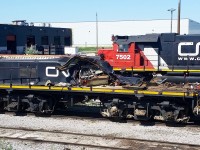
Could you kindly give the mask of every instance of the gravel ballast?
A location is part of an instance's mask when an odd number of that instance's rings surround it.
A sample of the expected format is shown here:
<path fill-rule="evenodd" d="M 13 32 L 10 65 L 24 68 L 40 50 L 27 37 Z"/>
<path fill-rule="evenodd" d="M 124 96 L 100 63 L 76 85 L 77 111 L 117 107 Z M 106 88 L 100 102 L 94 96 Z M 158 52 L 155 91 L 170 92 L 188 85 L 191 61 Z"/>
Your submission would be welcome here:
<path fill-rule="evenodd" d="M 31 129 L 50 130 L 48 131 L 55 130 L 68 132 L 88 134 L 103 135 L 120 137 L 124 137 L 140 139 L 151 140 L 162 141 L 166 142 L 167 141 L 176 143 L 193 144 L 200 145 L 200 127 L 189 127 L 191 126 L 183 127 L 168 127 L 164 125 L 163 126 L 151 125 L 153 126 L 148 126 L 132 123 L 120 123 L 108 121 L 83 119 L 76 119 L 64 117 L 62 118 L 41 117 L 29 116 L 14 116 L 6 114 L 0 114 L 0 127 L 23 128 Z"/>

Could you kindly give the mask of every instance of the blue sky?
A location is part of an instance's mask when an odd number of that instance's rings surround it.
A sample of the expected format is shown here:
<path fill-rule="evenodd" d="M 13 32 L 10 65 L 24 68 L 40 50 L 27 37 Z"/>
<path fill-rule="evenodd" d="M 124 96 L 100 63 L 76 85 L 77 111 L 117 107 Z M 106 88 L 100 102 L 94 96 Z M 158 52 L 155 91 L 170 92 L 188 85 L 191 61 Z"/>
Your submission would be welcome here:
<path fill-rule="evenodd" d="M 176 10 L 174 13 L 173 18 L 175 19 L 177 18 L 177 14 L 178 0 L 1 0 L 0 19 L 0 23 L 10 23 L 14 20 L 27 20 L 27 22 L 70 22 L 91 21 L 95 21 L 97 12 L 99 21 L 105 21 L 128 20 L 141 20 L 164 19 L 170 19 L 171 14 L 167 10 L 171 8 L 175 8 Z M 196 21 L 200 22 L 200 0 L 182 0 L 181 13 L 181 18 L 189 18 Z"/>

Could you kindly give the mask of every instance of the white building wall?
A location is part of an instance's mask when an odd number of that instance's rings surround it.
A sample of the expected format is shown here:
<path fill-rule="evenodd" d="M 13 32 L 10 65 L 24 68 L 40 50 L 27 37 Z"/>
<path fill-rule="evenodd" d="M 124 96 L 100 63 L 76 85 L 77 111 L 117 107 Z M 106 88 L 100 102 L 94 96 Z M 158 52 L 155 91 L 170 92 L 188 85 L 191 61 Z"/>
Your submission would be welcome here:
<path fill-rule="evenodd" d="M 192 20 L 189 20 L 189 34 L 200 34 L 200 23 L 197 22 Z"/>
<path fill-rule="evenodd" d="M 150 33 L 169 33 L 171 29 L 171 20 L 142 20 L 140 21 L 120 21 L 102 22 L 98 22 L 98 45 L 101 46 L 110 46 L 112 45 L 111 36 L 114 35 L 142 35 Z M 69 23 L 65 22 L 63 23 L 51 23 L 52 28 L 53 27 L 72 28 L 73 36 L 73 46 L 96 46 L 96 22 L 81 22 Z M 187 34 L 192 33 L 192 34 L 196 33 L 200 33 L 200 28 L 199 23 L 197 27 L 196 22 L 195 22 L 188 19 L 181 19 L 181 34 Z M 172 32 L 177 32 L 177 20 L 173 20 L 172 23 Z M 42 23 L 38 23 L 34 25 L 42 25 Z"/>

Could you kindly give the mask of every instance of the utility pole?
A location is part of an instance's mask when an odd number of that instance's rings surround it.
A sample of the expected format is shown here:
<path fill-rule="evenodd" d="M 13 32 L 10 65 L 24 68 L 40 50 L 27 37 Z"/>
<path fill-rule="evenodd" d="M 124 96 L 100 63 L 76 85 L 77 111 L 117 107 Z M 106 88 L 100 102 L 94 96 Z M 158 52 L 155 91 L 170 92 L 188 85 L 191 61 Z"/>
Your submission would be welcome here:
<path fill-rule="evenodd" d="M 173 12 L 177 9 L 172 8 L 167 10 L 171 12 L 171 27 L 170 30 L 172 34 L 172 24 L 173 16 Z"/>
<path fill-rule="evenodd" d="M 98 16 L 96 12 L 96 49 L 98 52 Z"/>
<path fill-rule="evenodd" d="M 181 0 L 179 0 L 178 7 L 178 15 L 177 28 L 177 33 L 180 34 L 180 21 L 181 7 Z"/>

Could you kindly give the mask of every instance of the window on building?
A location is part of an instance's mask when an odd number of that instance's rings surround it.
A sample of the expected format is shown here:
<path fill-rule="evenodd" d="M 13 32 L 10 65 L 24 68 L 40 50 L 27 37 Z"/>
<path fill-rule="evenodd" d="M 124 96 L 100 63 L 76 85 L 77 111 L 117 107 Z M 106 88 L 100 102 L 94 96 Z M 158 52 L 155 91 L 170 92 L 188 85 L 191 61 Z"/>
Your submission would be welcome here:
<path fill-rule="evenodd" d="M 30 47 L 35 45 L 35 36 L 29 35 L 31 36 L 27 36 L 27 47 Z"/>
<path fill-rule="evenodd" d="M 41 39 L 41 45 L 49 45 L 48 36 L 42 36 Z"/>
<path fill-rule="evenodd" d="M 71 39 L 70 37 L 69 37 L 64 37 L 64 45 L 67 46 L 71 46 L 71 42 L 72 44 Z"/>
<path fill-rule="evenodd" d="M 3 53 L 10 53 L 8 54 L 12 53 L 10 54 L 16 54 L 17 53 L 16 48 L 16 35 L 9 35 L 6 37 L 7 41 L 7 51 Z"/>
<path fill-rule="evenodd" d="M 61 43 L 60 36 L 55 36 L 54 39 L 54 45 L 61 45 Z"/>

